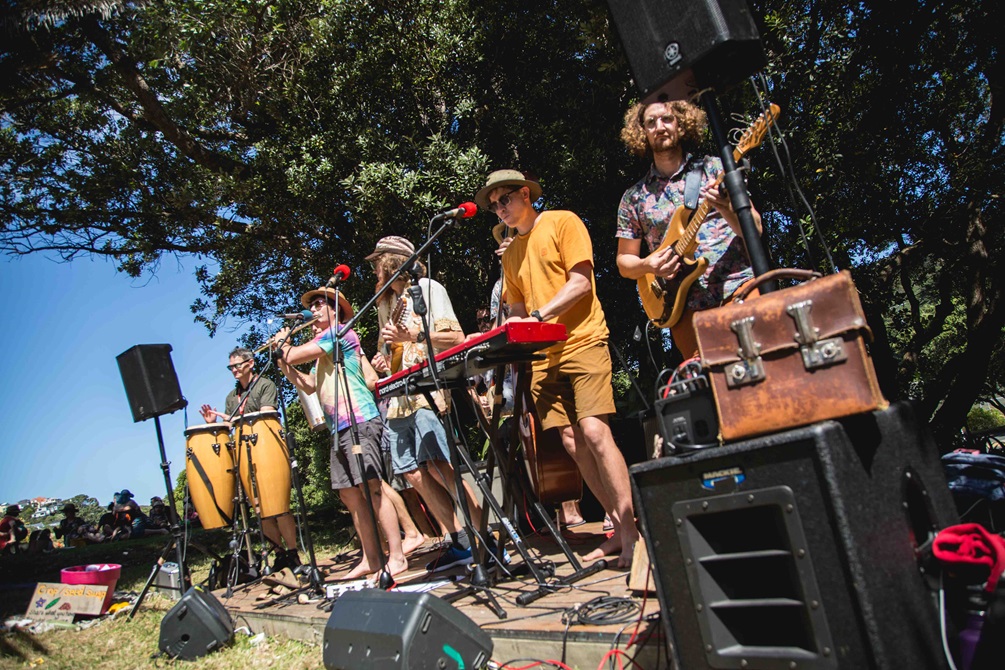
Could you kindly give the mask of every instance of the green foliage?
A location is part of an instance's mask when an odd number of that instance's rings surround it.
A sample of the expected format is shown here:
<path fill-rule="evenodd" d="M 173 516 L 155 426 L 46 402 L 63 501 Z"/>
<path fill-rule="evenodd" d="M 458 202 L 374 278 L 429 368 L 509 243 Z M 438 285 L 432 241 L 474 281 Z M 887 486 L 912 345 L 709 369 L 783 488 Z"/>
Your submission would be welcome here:
<path fill-rule="evenodd" d="M 660 336 L 631 338 L 644 320 L 633 287 L 615 270 L 614 218 L 620 195 L 647 167 L 624 150 L 618 138 L 623 110 L 635 97 L 627 65 L 604 4 L 590 0 L 441 0 L 282 0 L 273 3 L 170 0 L 121 6 L 109 17 L 69 17 L 45 29 L 11 30 L 0 64 L 0 248 L 12 254 L 42 252 L 68 259 L 84 254 L 110 255 L 130 275 L 156 272 L 165 254 L 203 258 L 193 313 L 212 333 L 224 319 L 261 324 L 267 314 L 285 310 L 344 262 L 354 269 L 345 290 L 358 308 L 371 296 L 374 277 L 364 259 L 381 236 L 394 233 L 422 242 L 429 215 L 471 197 L 492 168 L 521 167 L 541 176 L 546 208 L 571 208 L 584 218 L 593 238 L 598 289 L 612 334 L 647 393 L 667 361 Z M 1004 9 L 994 1 L 752 0 L 766 52 L 769 96 L 780 104 L 795 178 L 816 209 L 815 221 L 793 200 L 767 145 L 753 155 L 752 196 L 766 223 L 766 241 L 776 265 L 828 268 L 818 236 L 826 240 L 838 267 L 852 269 L 876 338 L 872 350 L 886 395 L 918 398 L 941 437 L 959 430 L 977 396 L 992 397 L 1002 384 L 1002 289 L 1003 77 L 997 31 Z M 447 284 L 465 330 L 474 331 L 474 306 L 483 303 L 499 271 L 489 230 L 494 221 L 485 214 L 448 231 L 435 243 L 431 274 Z M 761 108 L 745 85 L 720 98 L 743 127 Z M 312 475 L 327 479 L 320 445 L 304 434 Z M 366 351 L 374 351 L 374 316 L 366 313 L 358 326 Z M 805 221 L 810 243 L 804 243 L 797 221 Z"/>
<path fill-rule="evenodd" d="M 969 413 L 967 419 L 967 430 L 971 433 L 977 433 L 1005 426 L 1005 415 L 1000 411 L 993 408 L 977 405 L 972 408 Z"/>

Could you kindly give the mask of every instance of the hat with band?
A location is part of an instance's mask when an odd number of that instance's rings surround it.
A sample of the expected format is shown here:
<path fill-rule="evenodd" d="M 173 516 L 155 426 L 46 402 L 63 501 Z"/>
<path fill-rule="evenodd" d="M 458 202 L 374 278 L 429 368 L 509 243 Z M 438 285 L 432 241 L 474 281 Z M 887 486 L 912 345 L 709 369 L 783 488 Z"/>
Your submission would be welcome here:
<path fill-rule="evenodd" d="M 488 195 L 496 188 L 508 186 L 520 187 L 525 186 L 529 188 L 530 194 L 530 201 L 533 203 L 541 197 L 542 191 L 540 184 L 536 181 L 527 179 L 523 172 L 511 169 L 496 170 L 488 175 L 485 186 L 479 190 L 474 199 L 480 208 L 489 209 Z"/>

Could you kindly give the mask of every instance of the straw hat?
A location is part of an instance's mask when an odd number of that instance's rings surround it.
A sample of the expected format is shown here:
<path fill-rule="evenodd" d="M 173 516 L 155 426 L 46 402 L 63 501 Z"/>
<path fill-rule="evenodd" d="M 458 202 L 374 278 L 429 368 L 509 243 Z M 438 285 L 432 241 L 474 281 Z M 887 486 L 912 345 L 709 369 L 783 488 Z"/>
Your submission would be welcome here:
<path fill-rule="evenodd" d="M 530 191 L 530 201 L 533 203 L 541 197 L 542 191 L 540 184 L 536 181 L 527 179 L 522 172 L 510 169 L 496 170 L 488 175 L 485 186 L 479 190 L 474 199 L 480 208 L 488 210 L 489 205 L 488 194 L 496 188 L 508 186 L 527 186 Z"/>
<path fill-rule="evenodd" d="M 389 253 L 407 256 L 411 256 L 415 251 L 414 245 L 408 239 L 398 236 L 388 236 L 379 240 L 376 245 L 374 252 L 367 256 L 364 260 L 371 261 L 385 253 Z"/>
<path fill-rule="evenodd" d="M 320 287 L 304 294 L 301 299 L 301 303 L 305 308 L 309 309 L 312 301 L 317 297 L 323 295 L 329 300 L 334 300 L 336 292 L 334 288 L 324 287 Z M 342 292 L 338 292 L 338 296 L 339 304 L 340 320 L 348 319 L 352 317 L 354 312 L 352 307 Z"/>

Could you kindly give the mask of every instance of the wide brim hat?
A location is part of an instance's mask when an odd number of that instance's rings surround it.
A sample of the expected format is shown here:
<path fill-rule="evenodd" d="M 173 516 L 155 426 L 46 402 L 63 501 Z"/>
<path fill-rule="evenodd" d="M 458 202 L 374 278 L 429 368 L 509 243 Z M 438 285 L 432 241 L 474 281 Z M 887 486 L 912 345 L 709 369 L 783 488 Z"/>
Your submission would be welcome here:
<path fill-rule="evenodd" d="M 415 247 L 410 241 L 403 237 L 397 236 L 387 236 L 378 241 L 373 252 L 369 255 L 365 257 L 365 260 L 372 261 L 385 253 L 389 253 L 406 256 L 411 256 L 415 251 Z"/>
<path fill-rule="evenodd" d="M 536 181 L 527 179 L 522 172 L 512 169 L 496 170 L 488 175 L 485 186 L 477 192 L 474 199 L 479 207 L 487 210 L 490 204 L 488 198 L 489 193 L 498 187 L 515 186 L 525 186 L 529 188 L 530 194 L 530 201 L 533 203 L 541 197 L 542 191 L 540 184 Z"/>
<path fill-rule="evenodd" d="M 7 507 L 5 511 L 5 515 L 16 516 L 20 514 L 21 510 L 19 505 L 11 505 Z"/>
<path fill-rule="evenodd" d="M 301 303 L 305 308 L 309 309 L 312 301 L 319 296 L 324 296 L 330 300 L 334 300 L 336 293 L 335 288 L 324 287 L 320 287 L 304 294 L 301 299 Z M 352 317 L 354 313 L 353 308 L 345 297 L 343 293 L 339 292 L 338 295 L 340 317 L 341 321 Z"/>

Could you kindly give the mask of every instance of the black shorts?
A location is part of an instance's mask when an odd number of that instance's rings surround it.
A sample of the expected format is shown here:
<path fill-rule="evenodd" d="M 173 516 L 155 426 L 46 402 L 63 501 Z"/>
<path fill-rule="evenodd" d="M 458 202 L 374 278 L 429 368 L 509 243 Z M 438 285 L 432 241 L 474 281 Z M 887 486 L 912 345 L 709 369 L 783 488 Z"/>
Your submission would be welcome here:
<path fill-rule="evenodd" d="M 352 452 L 352 443 L 351 428 L 344 428 L 333 441 L 330 458 L 330 476 L 333 489 L 349 488 L 361 483 L 363 479 L 359 470 L 356 456 Z M 381 444 L 382 422 L 378 416 L 370 420 L 357 425 L 367 479 L 380 478 L 382 465 Z"/>

